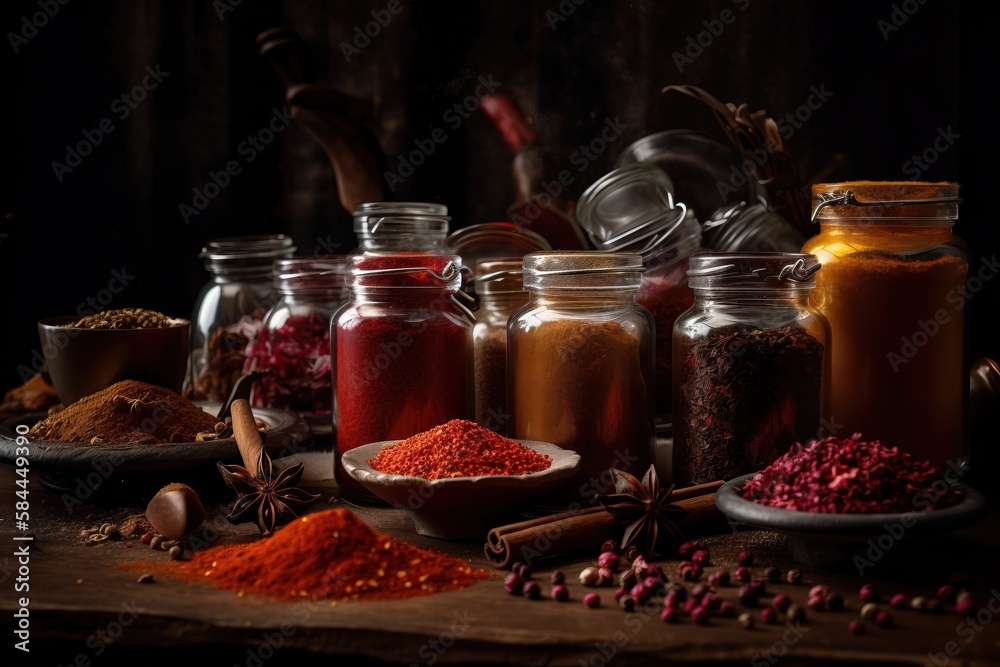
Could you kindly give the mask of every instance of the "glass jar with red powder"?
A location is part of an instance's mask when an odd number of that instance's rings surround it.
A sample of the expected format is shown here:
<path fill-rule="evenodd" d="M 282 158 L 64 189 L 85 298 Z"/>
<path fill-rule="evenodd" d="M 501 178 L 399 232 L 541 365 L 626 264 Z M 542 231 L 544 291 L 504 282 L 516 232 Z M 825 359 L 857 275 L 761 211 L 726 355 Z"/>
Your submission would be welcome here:
<path fill-rule="evenodd" d="M 367 491 L 343 472 L 338 460 L 343 453 L 364 444 L 406 438 L 453 419 L 471 419 L 473 415 L 473 357 L 472 330 L 476 319 L 456 296 L 463 282 L 460 256 L 418 253 L 357 254 L 349 258 L 351 298 L 334 316 L 332 323 L 335 445 L 335 475 L 343 493 L 356 498 L 370 498 Z"/>
<path fill-rule="evenodd" d="M 643 273 L 640 254 L 569 251 L 530 253 L 523 258 L 523 279 L 530 301 L 510 317 L 508 325 L 508 403 L 512 418 L 509 435 L 514 438 L 549 442 L 577 452 L 581 457 L 580 472 L 549 500 L 561 503 L 594 503 L 596 493 L 613 493 L 614 483 L 608 471 L 613 466 L 641 477 L 652 461 L 654 439 L 653 388 L 654 323 L 651 314 L 634 300 Z"/>
<path fill-rule="evenodd" d="M 359 246 L 356 251 L 362 253 L 411 252 L 425 252 L 439 254 L 447 254 L 446 240 L 450 218 L 447 214 L 447 207 L 441 204 L 416 202 L 370 202 L 361 204 L 354 212 L 354 230 L 358 238 Z"/>
<path fill-rule="evenodd" d="M 294 258 L 275 260 L 274 265 L 274 285 L 281 295 L 280 299 L 265 315 L 262 328 L 252 346 L 244 368 L 245 372 L 264 369 L 270 372 L 255 382 L 250 401 L 256 407 L 278 408 L 300 414 L 318 433 L 329 432 L 332 408 L 332 390 L 330 348 L 330 323 L 333 313 L 348 300 L 345 256 L 331 256 L 324 258 Z"/>

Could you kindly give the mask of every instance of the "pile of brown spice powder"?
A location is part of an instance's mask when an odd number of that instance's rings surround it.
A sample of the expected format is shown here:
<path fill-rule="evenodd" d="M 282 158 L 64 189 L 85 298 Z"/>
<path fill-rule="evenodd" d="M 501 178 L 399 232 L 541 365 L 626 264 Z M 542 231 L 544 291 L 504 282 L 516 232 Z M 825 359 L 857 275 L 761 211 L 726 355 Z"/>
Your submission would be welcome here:
<path fill-rule="evenodd" d="M 35 424 L 28 433 L 29 437 L 43 440 L 84 445 L 132 445 L 195 441 L 200 432 L 215 432 L 217 419 L 172 390 L 135 380 L 125 380 L 77 401 L 66 408 Z"/>
<path fill-rule="evenodd" d="M 136 329 L 169 328 L 183 325 L 187 321 L 172 319 L 160 312 L 139 308 L 123 308 L 125 309 L 109 310 L 85 316 L 74 323 L 67 324 L 62 326 L 74 328 L 97 329 Z"/>

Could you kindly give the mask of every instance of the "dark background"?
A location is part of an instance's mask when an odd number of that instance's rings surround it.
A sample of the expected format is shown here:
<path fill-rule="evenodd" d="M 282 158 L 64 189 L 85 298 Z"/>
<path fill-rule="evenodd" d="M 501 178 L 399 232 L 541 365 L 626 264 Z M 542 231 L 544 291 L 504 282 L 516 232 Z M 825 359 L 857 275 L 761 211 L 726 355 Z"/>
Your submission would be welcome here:
<path fill-rule="evenodd" d="M 305 131 L 294 122 L 250 164 L 238 154 L 237 146 L 283 106 L 283 85 L 257 51 L 255 35 L 279 24 L 293 27 L 307 40 L 321 80 L 374 105 L 373 126 L 391 166 L 437 126 L 449 136 L 393 197 L 447 203 L 456 227 L 503 218 L 514 194 L 510 179 L 510 154 L 482 113 L 476 113 L 455 131 L 441 121 L 444 111 L 475 91 L 478 76 L 494 76 L 534 120 L 541 141 L 560 169 L 569 167 L 572 152 L 598 135 L 607 118 L 619 118 L 628 128 L 570 187 L 573 198 L 606 171 L 629 142 L 655 131 L 691 127 L 723 137 L 709 112 L 681 95 L 660 95 L 664 84 L 696 83 L 718 97 L 782 117 L 806 102 L 814 85 L 834 94 L 786 143 L 806 180 L 907 179 L 903 163 L 932 145 L 941 127 L 962 136 L 920 178 L 959 181 L 964 199 L 956 232 L 970 245 L 975 264 L 998 251 L 995 194 L 997 141 L 993 107 L 998 36 L 996 6 L 935 0 L 826 2 L 755 0 L 696 2 L 561 2 L 566 17 L 551 27 L 560 0 L 442 3 L 401 1 L 403 10 L 348 64 L 341 48 L 386 2 L 291 0 L 282 3 L 245 1 L 220 14 L 224 1 L 70 1 L 15 53 L 8 33 L 22 32 L 24 18 L 40 11 L 37 1 L 5 3 L 4 11 L 4 168 L 0 253 L 3 274 L 0 388 L 17 384 L 38 343 L 34 322 L 42 317 L 74 313 L 80 303 L 107 287 L 115 269 L 136 277 L 108 307 L 141 306 L 188 318 L 198 291 L 208 277 L 196 255 L 208 239 L 235 234 L 283 232 L 293 235 L 302 253 L 348 251 L 355 246 L 348 215 L 340 207 L 329 161 Z M 971 301 L 971 355 L 1000 357 L 997 337 L 988 323 L 999 306 L 995 280 Z M 177 208 L 232 158 L 245 170 L 187 225 Z M 60 183 L 51 165 L 107 116 L 116 129 Z M 681 73 L 672 58 L 727 7 L 737 18 Z M 170 74 L 124 121 L 110 110 L 111 101 L 141 82 L 148 65 Z M 888 20 L 895 9 L 908 20 L 885 39 L 878 22 Z"/>

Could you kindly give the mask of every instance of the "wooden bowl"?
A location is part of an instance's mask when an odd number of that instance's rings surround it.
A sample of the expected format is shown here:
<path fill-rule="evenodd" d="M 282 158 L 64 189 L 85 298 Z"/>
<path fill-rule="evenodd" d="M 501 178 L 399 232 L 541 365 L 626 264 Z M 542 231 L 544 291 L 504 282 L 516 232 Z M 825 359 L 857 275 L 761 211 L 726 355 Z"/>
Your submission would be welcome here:
<path fill-rule="evenodd" d="M 576 452 L 563 449 L 553 444 L 527 440 L 516 440 L 524 446 L 552 457 L 552 464 L 547 470 L 524 475 L 500 475 L 447 478 L 435 480 L 383 473 L 374 470 L 366 463 L 377 454 L 384 445 L 393 446 L 399 440 L 367 444 L 347 451 L 341 456 L 341 464 L 346 472 L 375 495 L 398 508 L 410 511 L 418 533 L 442 539 L 485 539 L 488 530 L 496 525 L 499 519 L 519 509 L 532 499 L 551 491 L 574 475 L 580 466 L 580 457 Z"/>
<path fill-rule="evenodd" d="M 174 320 L 182 324 L 167 328 L 145 329 L 89 329 L 61 326 L 75 322 L 80 317 L 69 316 L 43 319 L 37 323 L 42 352 L 46 358 L 50 379 L 61 401 L 67 405 L 125 379 L 138 380 L 180 392 L 187 367 L 190 338 L 190 322 L 186 320 Z"/>

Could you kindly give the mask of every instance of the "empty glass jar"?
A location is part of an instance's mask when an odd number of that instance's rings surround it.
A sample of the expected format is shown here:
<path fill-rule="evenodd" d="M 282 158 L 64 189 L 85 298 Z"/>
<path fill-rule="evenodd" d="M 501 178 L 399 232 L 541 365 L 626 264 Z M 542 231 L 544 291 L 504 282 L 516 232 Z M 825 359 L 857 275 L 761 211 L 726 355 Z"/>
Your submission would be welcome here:
<path fill-rule="evenodd" d="M 355 252 L 370 253 L 399 252 L 423 252 L 447 254 L 445 241 L 447 237 L 450 218 L 447 214 L 447 207 L 441 204 L 412 202 L 371 202 L 360 205 L 354 212 L 354 230 L 358 238 L 359 246 Z"/>

